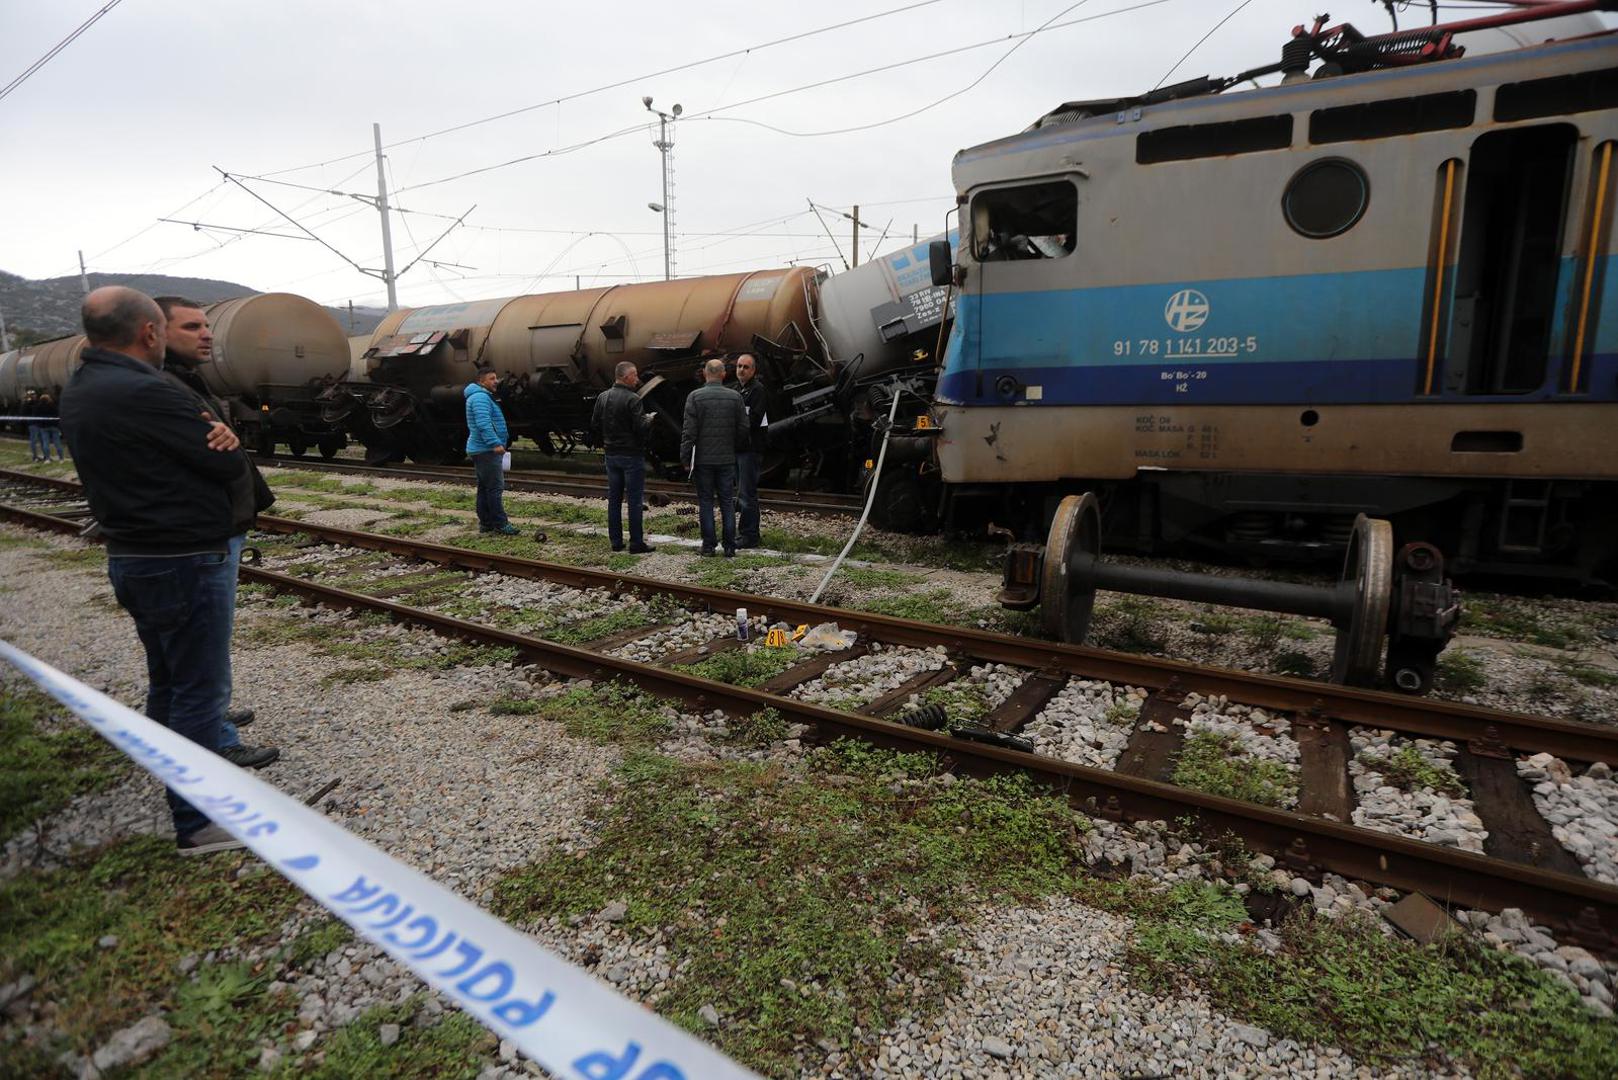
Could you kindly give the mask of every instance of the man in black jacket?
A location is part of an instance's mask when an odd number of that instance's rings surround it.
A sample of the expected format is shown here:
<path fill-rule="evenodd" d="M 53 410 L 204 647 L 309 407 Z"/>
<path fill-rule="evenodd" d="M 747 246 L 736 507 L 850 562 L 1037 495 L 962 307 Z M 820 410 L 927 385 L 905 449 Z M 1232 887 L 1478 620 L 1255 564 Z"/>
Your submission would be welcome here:
<path fill-rule="evenodd" d="M 636 391 L 639 384 L 638 370 L 633 362 L 621 361 L 615 367 L 615 384 L 595 399 L 591 426 L 603 445 L 609 488 L 609 538 L 613 552 L 624 551 L 622 519 L 623 502 L 626 494 L 629 502 L 629 552 L 633 554 L 651 553 L 654 549 L 643 541 L 643 514 L 646 440 L 653 414 L 645 414 L 642 401 Z"/>
<path fill-rule="evenodd" d="M 723 384 L 727 367 L 722 359 L 712 359 L 703 366 L 705 385 L 692 392 L 685 400 L 681 447 L 681 461 L 691 472 L 697 487 L 703 556 L 716 555 L 714 508 L 717 499 L 722 524 L 724 557 L 733 557 L 736 549 L 734 498 L 737 452 L 748 448 L 745 411 L 740 394 Z"/>
<path fill-rule="evenodd" d="M 205 419 L 229 422 L 226 406 L 213 395 L 200 370 L 200 365 L 212 362 L 212 335 L 206 312 L 197 302 L 176 296 L 159 296 L 154 300 L 166 318 L 166 349 L 162 372 L 196 395 Z M 221 724 L 219 743 L 215 752 L 240 767 L 261 768 L 277 760 L 280 752 L 275 746 L 244 746 L 237 729 L 251 723 L 255 717 L 252 709 L 229 709 Z M 273 498 L 256 467 L 249 460 L 248 467 L 252 474 L 256 503 L 266 507 Z M 245 537 L 243 533 L 232 538 L 230 555 L 233 566 L 238 566 Z"/>
<path fill-rule="evenodd" d="M 737 548 L 758 548 L 761 544 L 759 499 L 758 490 L 767 422 L 765 389 L 757 374 L 756 358 L 751 354 L 742 353 L 735 361 L 737 389 L 742 398 L 747 418 L 748 448 L 737 452 Z"/>
<path fill-rule="evenodd" d="M 103 287 L 86 296 L 81 313 L 89 344 L 61 402 L 62 426 L 107 546 L 109 578 L 119 603 L 132 615 L 146 655 L 149 680 L 146 715 L 211 751 L 218 746 L 220 724 L 231 696 L 230 633 L 234 612 L 236 568 L 231 558 L 232 539 L 244 533 L 254 518 L 255 502 L 250 468 L 237 440 L 221 422 L 203 419 L 194 397 L 160 373 L 166 345 L 166 320 L 157 305 L 145 295 L 124 287 Z M 181 854 L 197 854 L 243 846 L 170 789 L 168 796 Z"/>

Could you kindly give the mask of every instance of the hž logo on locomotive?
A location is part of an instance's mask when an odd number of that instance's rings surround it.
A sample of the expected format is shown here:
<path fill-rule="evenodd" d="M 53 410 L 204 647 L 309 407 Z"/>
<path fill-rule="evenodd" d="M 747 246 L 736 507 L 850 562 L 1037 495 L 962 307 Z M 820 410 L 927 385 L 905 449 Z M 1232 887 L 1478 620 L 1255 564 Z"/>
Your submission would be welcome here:
<path fill-rule="evenodd" d="M 1183 333 L 1198 329 L 1204 325 L 1210 313 L 1210 305 L 1205 295 L 1194 289 L 1183 289 L 1171 296 L 1164 309 L 1165 320 L 1172 330 Z"/>

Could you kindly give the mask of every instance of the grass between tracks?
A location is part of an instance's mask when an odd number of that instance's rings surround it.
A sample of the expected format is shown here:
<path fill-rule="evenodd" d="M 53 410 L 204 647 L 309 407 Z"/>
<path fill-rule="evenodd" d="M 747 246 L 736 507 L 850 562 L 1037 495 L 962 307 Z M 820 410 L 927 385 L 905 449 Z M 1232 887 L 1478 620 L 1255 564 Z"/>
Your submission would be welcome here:
<path fill-rule="evenodd" d="M 1217 795 L 1280 808 L 1293 804 L 1298 796 L 1299 781 L 1297 772 L 1281 762 L 1263 759 L 1244 751 L 1238 739 L 1232 735 L 1204 731 L 1191 734 L 1186 739 L 1178 757 L 1171 780 L 1174 784 Z"/>
<path fill-rule="evenodd" d="M 572 733 L 626 746 L 618 789 L 599 809 L 596 843 L 586 850 L 557 852 L 508 874 L 496 887 L 496 911 L 515 922 L 588 916 L 617 899 L 628 904 L 622 933 L 667 948 L 673 976 L 649 1003 L 769 1075 L 788 1076 L 821 1059 L 820 1040 L 868 1053 L 878 1032 L 902 1017 L 927 1018 L 961 982 L 951 957 L 982 903 L 1029 903 L 1062 894 L 1136 920 L 1123 961 L 1137 984 L 1155 994 L 1201 993 L 1226 1014 L 1267 1027 L 1276 1037 L 1338 1045 L 1367 1061 L 1461 1062 L 1482 1076 L 1606 1077 L 1618 1067 L 1618 1023 L 1595 1019 L 1567 988 L 1526 963 L 1457 938 L 1426 948 L 1389 936 L 1368 921 L 1297 915 L 1281 927 L 1281 948 L 1272 955 L 1254 944 L 1241 898 L 1223 885 L 1183 884 L 1165 889 L 1140 878 L 1108 881 L 1087 871 L 1081 843 L 1091 824 L 1062 801 L 1016 779 L 957 780 L 928 756 L 895 754 L 844 741 L 809 753 L 801 768 L 756 761 L 680 762 L 649 750 L 668 725 L 656 702 L 626 688 L 604 685 L 534 702 L 533 709 L 567 724 Z M 719 1014 L 717 1028 L 701 1019 L 706 1005 Z"/>
<path fill-rule="evenodd" d="M 516 660 L 517 652 L 509 647 L 476 645 L 408 631 L 399 636 L 378 637 L 365 635 L 364 630 L 378 630 L 391 624 L 387 616 L 374 613 L 356 615 L 340 623 L 316 620 L 293 610 L 300 606 L 295 598 L 280 595 L 270 600 L 269 609 L 251 624 L 238 628 L 237 642 L 246 647 L 267 647 L 297 643 L 311 646 L 320 655 L 348 662 L 322 677 L 326 684 L 379 681 L 402 669 L 425 671 L 447 670 L 460 666 L 483 666 Z M 266 587 L 248 586 L 242 591 L 245 597 L 260 597 L 269 591 Z"/>

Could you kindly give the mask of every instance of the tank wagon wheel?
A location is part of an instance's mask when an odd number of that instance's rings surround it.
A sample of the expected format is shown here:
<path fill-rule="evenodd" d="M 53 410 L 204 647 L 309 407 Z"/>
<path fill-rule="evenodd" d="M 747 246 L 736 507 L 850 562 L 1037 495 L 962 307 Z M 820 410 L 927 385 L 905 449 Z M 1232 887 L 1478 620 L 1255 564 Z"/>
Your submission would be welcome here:
<path fill-rule="evenodd" d="M 318 441 L 317 446 L 321 457 L 326 460 L 332 460 L 343 446 L 344 441 L 339 437 L 323 437 Z"/>
<path fill-rule="evenodd" d="M 1332 683 L 1370 687 L 1376 684 L 1393 594 L 1394 543 L 1391 522 L 1359 514 L 1352 528 L 1343 570 L 1338 583 L 1339 590 L 1352 593 L 1353 599 L 1348 618 L 1338 624 L 1331 674 Z"/>
<path fill-rule="evenodd" d="M 1064 497 L 1060 503 L 1048 532 L 1040 584 L 1042 628 L 1046 634 L 1062 641 L 1076 644 L 1083 643 L 1088 634 L 1094 607 L 1094 588 L 1087 583 L 1090 577 L 1089 568 L 1101 553 L 1101 530 L 1099 502 L 1092 492 Z"/>
<path fill-rule="evenodd" d="M 300 435 L 295 435 L 288 438 L 288 448 L 292 456 L 300 458 L 306 455 L 308 448 L 307 441 Z"/>

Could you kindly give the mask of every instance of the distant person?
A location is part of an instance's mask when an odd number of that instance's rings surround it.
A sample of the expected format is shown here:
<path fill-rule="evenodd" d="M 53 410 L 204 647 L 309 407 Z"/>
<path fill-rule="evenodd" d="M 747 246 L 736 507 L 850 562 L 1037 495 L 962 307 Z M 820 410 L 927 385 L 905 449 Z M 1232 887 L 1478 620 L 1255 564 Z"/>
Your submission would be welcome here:
<path fill-rule="evenodd" d="M 747 429 L 747 448 L 737 452 L 737 547 L 745 550 L 761 546 L 759 497 L 758 492 L 767 421 L 765 387 L 757 375 L 757 362 L 752 354 L 744 353 L 736 358 L 735 367 L 739 391 L 746 411 Z"/>
<path fill-rule="evenodd" d="M 38 399 L 39 407 L 39 427 L 41 438 L 41 460 L 50 461 L 50 449 L 54 446 L 57 461 L 65 460 L 59 424 L 58 405 L 55 397 L 47 391 L 40 394 Z"/>
<path fill-rule="evenodd" d="M 629 553 L 635 554 L 649 553 L 656 550 L 643 541 L 643 511 L 647 438 L 654 414 L 647 414 L 636 390 L 640 381 L 636 365 L 628 360 L 615 365 L 615 383 L 596 398 L 592 415 L 592 428 L 603 445 L 608 482 L 609 517 L 607 530 L 613 552 L 623 551 L 623 503 L 626 495 L 629 503 Z"/>
<path fill-rule="evenodd" d="M 25 395 L 20 413 L 28 418 L 26 422 L 31 460 L 35 462 L 48 460 L 44 445 L 43 428 L 37 419 L 41 415 L 39 397 L 36 391 L 30 389 Z"/>
<path fill-rule="evenodd" d="M 213 395 L 200 370 L 200 365 L 212 362 L 210 324 L 200 303 L 177 296 L 161 296 L 154 299 L 166 318 L 166 349 L 163 365 L 164 374 L 197 397 L 201 416 L 206 420 L 228 423 L 229 415 L 224 403 Z M 228 709 L 222 724 L 217 753 L 240 767 L 261 768 L 279 759 L 280 751 L 276 747 L 243 745 L 238 729 L 253 722 L 256 713 L 250 708 Z M 274 499 L 255 464 L 248 462 L 259 507 L 266 508 Z M 232 536 L 230 551 L 232 566 L 238 568 L 246 534 Z"/>
<path fill-rule="evenodd" d="M 480 532 L 515 536 L 520 531 L 510 524 L 503 506 L 504 471 L 503 462 L 509 439 L 509 431 L 503 412 L 493 396 L 499 375 L 492 367 L 479 368 L 474 382 L 467 385 L 463 392 L 468 433 L 465 451 L 474 461 L 477 486 L 476 509 Z"/>
<path fill-rule="evenodd" d="M 211 752 L 218 746 L 220 727 L 231 693 L 230 635 L 235 601 L 236 564 L 231 560 L 232 540 L 252 525 L 256 507 L 249 463 L 227 426 L 200 416 L 196 399 L 160 372 L 166 349 L 166 319 L 154 301 L 133 289 L 111 285 L 89 293 L 81 311 L 88 344 L 61 402 L 62 426 L 107 546 L 109 578 L 118 601 L 133 618 L 146 655 L 149 682 L 146 715 Z M 171 789 L 168 795 L 180 854 L 199 854 L 244 846 Z"/>
<path fill-rule="evenodd" d="M 726 366 L 722 359 L 712 359 L 705 364 L 703 370 L 705 384 L 687 396 L 684 409 L 680 459 L 694 479 L 698 495 L 702 542 L 701 555 L 710 557 L 716 554 L 714 511 L 717 498 L 721 518 L 724 557 L 734 557 L 736 549 L 734 502 L 737 452 L 747 448 L 747 418 L 741 395 L 735 390 L 724 385 Z"/>

